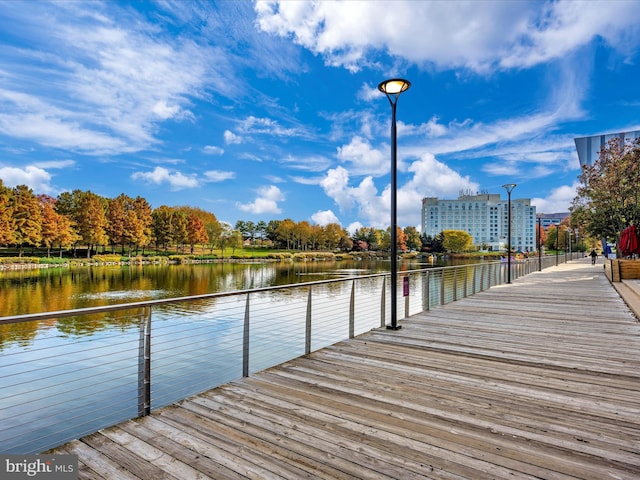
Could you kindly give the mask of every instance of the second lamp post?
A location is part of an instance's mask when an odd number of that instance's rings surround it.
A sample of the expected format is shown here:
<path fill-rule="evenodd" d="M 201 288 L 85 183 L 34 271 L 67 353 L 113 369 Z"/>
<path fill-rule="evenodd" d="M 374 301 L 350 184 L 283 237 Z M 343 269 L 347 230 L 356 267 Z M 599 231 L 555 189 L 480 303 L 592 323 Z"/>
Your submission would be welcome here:
<path fill-rule="evenodd" d="M 516 187 L 516 184 L 506 184 L 502 186 L 507 190 L 508 196 L 508 219 L 507 223 L 508 227 L 507 244 L 507 284 L 511 283 L 511 194 L 512 190 Z"/>

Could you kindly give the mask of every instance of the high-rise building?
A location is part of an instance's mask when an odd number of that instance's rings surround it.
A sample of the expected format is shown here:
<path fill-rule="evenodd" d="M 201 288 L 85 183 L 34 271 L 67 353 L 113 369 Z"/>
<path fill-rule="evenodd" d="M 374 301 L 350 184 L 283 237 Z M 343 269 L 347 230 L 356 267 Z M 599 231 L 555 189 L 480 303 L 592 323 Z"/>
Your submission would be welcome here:
<path fill-rule="evenodd" d="M 606 134 L 575 138 L 574 140 L 579 160 L 581 167 L 593 165 L 598 158 L 601 150 L 611 139 L 630 140 L 634 140 L 640 138 L 640 130 L 635 131 Z"/>
<path fill-rule="evenodd" d="M 482 249 L 497 251 L 507 249 L 508 235 L 508 199 L 502 200 L 499 194 L 488 194 L 466 195 L 462 194 L 457 200 L 443 200 L 433 197 L 427 197 L 422 199 L 422 233 L 434 237 L 444 230 L 462 230 L 468 232 L 473 238 L 474 245 Z M 530 204 L 530 199 L 515 199 L 511 198 L 511 249 L 525 251 L 536 251 L 536 207 Z"/>

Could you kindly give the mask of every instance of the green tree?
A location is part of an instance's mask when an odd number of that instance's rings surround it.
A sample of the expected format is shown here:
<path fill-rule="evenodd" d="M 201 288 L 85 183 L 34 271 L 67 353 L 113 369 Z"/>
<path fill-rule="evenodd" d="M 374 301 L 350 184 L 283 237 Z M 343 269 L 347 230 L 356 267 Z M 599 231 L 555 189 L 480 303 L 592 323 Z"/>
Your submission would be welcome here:
<path fill-rule="evenodd" d="M 36 246 L 41 242 L 42 227 L 42 214 L 40 209 L 40 205 L 36 196 L 31 189 L 24 185 L 18 185 L 13 189 L 9 204 L 12 214 L 14 225 L 14 240 L 18 248 L 18 256 L 21 257 L 23 253 L 23 249 L 25 245 Z"/>
<path fill-rule="evenodd" d="M 452 253 L 461 253 L 469 250 L 473 244 L 473 237 L 468 232 L 460 230 L 443 230 L 443 234 L 444 238 L 443 245 L 446 250 Z"/>
<path fill-rule="evenodd" d="M 423 234 L 421 237 L 422 247 L 422 251 L 433 253 L 442 253 L 446 251 L 443 245 L 444 240 L 444 236 L 441 231 L 438 235 L 431 237 L 433 236 Z"/>
<path fill-rule="evenodd" d="M 174 209 L 165 205 L 163 205 L 152 211 L 152 226 L 151 228 L 157 252 L 158 246 L 162 246 L 165 251 L 167 250 L 167 246 L 172 242 L 172 224 L 171 220 L 173 215 Z"/>
<path fill-rule="evenodd" d="M 571 206 L 571 223 L 595 238 L 607 238 L 619 240 L 620 232 L 630 225 L 640 225 L 640 139 L 630 142 L 613 139 L 604 147 L 594 165 L 585 167 L 580 177 L 581 185 L 577 190 L 577 195 Z"/>
<path fill-rule="evenodd" d="M 417 227 L 409 226 L 404 228 L 404 232 L 406 239 L 407 247 L 411 250 L 420 251 L 422 246 L 422 242 L 420 236 L 420 234 L 416 228 Z"/>

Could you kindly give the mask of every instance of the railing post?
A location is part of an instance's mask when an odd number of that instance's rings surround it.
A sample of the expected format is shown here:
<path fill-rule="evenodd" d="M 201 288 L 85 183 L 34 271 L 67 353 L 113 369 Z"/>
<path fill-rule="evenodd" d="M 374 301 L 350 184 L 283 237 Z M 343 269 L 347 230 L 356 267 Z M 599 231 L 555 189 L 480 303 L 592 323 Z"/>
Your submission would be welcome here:
<path fill-rule="evenodd" d="M 248 292 L 247 295 L 245 309 L 244 321 L 243 338 L 243 377 L 249 377 L 249 363 L 250 341 L 250 295 Z"/>
<path fill-rule="evenodd" d="M 423 302 L 423 306 L 424 310 L 429 310 L 430 308 L 430 273 L 428 269 L 425 273 L 425 277 L 424 281 L 425 283 L 423 289 L 423 293 L 424 297 Z"/>
<path fill-rule="evenodd" d="M 457 301 L 457 267 L 454 267 L 453 272 L 453 301 Z"/>
<path fill-rule="evenodd" d="M 138 365 L 138 416 L 146 416 L 150 414 L 151 408 L 151 307 L 147 306 L 143 308 L 143 316 L 140 326 Z"/>
<path fill-rule="evenodd" d="M 463 277 L 464 285 L 463 294 L 465 299 L 468 295 L 468 267 L 465 266 L 464 269 L 464 273 Z"/>
<path fill-rule="evenodd" d="M 386 277 L 383 277 L 382 290 L 381 299 L 380 322 L 380 328 L 385 328 L 386 322 L 385 315 L 386 317 Z"/>
<path fill-rule="evenodd" d="M 479 267 L 475 266 L 473 268 L 473 283 L 472 294 L 474 294 L 474 296 L 477 292 L 476 286 L 477 282 L 477 272 L 478 268 Z"/>
<path fill-rule="evenodd" d="M 352 286 L 350 299 L 349 318 L 349 339 L 354 338 L 355 324 L 355 280 L 352 281 Z"/>
<path fill-rule="evenodd" d="M 440 304 L 441 306 L 445 304 L 445 271 L 447 270 L 442 269 L 441 271 L 441 275 L 440 296 Z"/>
<path fill-rule="evenodd" d="M 307 305 L 306 321 L 305 338 L 305 354 L 307 355 L 311 353 L 311 330 L 312 324 L 311 320 L 312 316 L 312 287 L 309 285 L 309 289 Z"/>
<path fill-rule="evenodd" d="M 404 318 L 409 318 L 410 296 L 409 292 L 408 291 L 406 296 L 405 294 L 405 307 Z M 410 277 L 409 274 L 408 273 L 406 277 L 409 281 Z M 404 277 L 403 279 L 403 288 L 404 286 Z M 404 294 L 404 287 L 403 289 L 403 296 Z"/>

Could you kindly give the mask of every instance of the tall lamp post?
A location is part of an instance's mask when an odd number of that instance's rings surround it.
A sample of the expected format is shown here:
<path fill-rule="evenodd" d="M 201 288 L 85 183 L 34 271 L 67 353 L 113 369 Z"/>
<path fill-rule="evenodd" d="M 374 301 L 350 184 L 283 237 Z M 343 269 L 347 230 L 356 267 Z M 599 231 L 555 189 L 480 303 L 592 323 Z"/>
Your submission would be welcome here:
<path fill-rule="evenodd" d="M 382 81 L 378 86 L 378 89 L 387 96 L 392 110 L 391 137 L 391 233 L 391 324 L 387 325 L 387 329 L 397 330 L 401 328 L 397 323 L 397 202 L 397 140 L 396 117 L 396 106 L 399 95 L 408 89 L 411 85 L 409 81 L 403 79 L 396 78 Z"/>
<path fill-rule="evenodd" d="M 507 284 L 511 284 L 511 194 L 512 190 L 516 187 L 516 184 L 506 184 L 502 186 L 507 190 L 508 196 L 508 229 L 507 242 L 508 246 L 507 257 Z"/>

